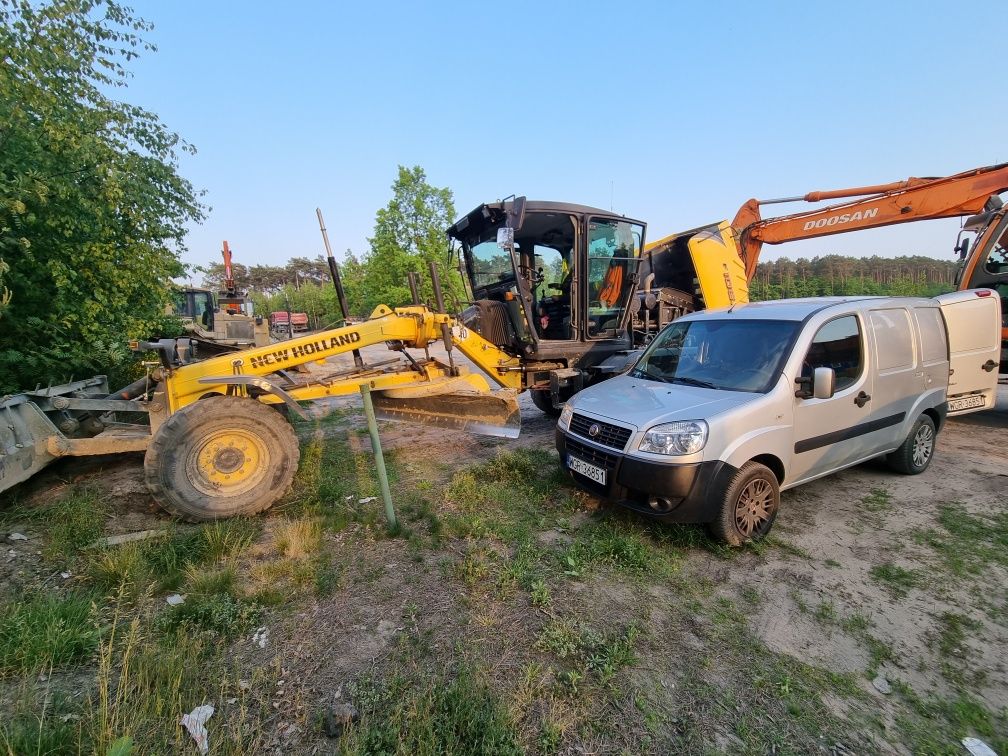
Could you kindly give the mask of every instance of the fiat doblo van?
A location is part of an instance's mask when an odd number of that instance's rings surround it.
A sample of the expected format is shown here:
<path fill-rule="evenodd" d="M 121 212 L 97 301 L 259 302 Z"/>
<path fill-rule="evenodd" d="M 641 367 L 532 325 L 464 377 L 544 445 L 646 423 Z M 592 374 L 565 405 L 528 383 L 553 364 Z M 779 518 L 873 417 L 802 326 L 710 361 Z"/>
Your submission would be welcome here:
<path fill-rule="evenodd" d="M 1000 343 L 999 297 L 984 289 L 957 292 L 937 298 L 813 298 L 754 303 L 693 314 L 674 321 L 658 334 L 629 371 L 577 393 L 563 408 L 555 435 L 561 463 L 580 488 L 665 521 L 706 523 L 715 537 L 735 546 L 767 535 L 778 512 L 779 492 L 882 455 L 899 473 L 918 474 L 929 466 L 945 416 L 992 407 L 995 403 Z"/>

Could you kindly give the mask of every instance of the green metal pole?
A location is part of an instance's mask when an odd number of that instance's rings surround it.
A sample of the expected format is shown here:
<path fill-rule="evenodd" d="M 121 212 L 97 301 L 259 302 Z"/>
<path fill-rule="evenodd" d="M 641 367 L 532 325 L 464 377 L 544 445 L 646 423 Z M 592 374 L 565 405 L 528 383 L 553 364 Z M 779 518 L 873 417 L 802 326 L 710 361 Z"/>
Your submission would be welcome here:
<path fill-rule="evenodd" d="M 360 389 L 363 399 L 363 403 L 374 455 L 389 528 L 393 530 L 397 527 L 397 520 L 391 497 L 387 474 L 371 395 L 371 390 L 369 384 L 361 384 Z"/>

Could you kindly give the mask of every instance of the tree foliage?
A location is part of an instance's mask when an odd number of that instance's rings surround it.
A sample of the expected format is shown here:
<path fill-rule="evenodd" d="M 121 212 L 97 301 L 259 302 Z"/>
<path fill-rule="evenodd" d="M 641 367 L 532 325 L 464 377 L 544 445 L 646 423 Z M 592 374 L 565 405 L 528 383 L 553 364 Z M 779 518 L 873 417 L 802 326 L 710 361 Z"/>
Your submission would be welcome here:
<path fill-rule="evenodd" d="M 360 262 L 348 261 L 346 278 L 354 294 L 354 307 L 364 315 L 378 305 L 401 306 L 411 302 L 407 279 L 408 272 L 420 273 L 421 278 L 421 298 L 428 302 L 434 301 L 428 265 L 432 262 L 436 264 L 447 307 L 451 310 L 462 298 L 463 289 L 459 273 L 449 262 L 449 245 L 445 230 L 453 222 L 455 212 L 451 190 L 430 185 L 422 168 L 399 166 L 397 179 L 392 186 L 393 196 L 386 207 L 378 210 L 369 252 Z"/>
<path fill-rule="evenodd" d="M 178 174 L 178 153 L 194 151 L 150 112 L 110 96 L 128 83 L 128 63 L 150 47 L 141 36 L 151 28 L 114 0 L 0 0 L 0 45 L 5 63 L 0 69 L 0 255 L 9 267 L 3 283 L 10 289 L 10 302 L 0 327 L 0 392 L 97 372 L 114 372 L 131 359 L 125 345 L 128 338 L 147 337 L 159 330 L 170 294 L 170 279 L 183 273 L 177 254 L 183 246 L 186 223 L 202 219 L 204 211 L 191 184 Z"/>

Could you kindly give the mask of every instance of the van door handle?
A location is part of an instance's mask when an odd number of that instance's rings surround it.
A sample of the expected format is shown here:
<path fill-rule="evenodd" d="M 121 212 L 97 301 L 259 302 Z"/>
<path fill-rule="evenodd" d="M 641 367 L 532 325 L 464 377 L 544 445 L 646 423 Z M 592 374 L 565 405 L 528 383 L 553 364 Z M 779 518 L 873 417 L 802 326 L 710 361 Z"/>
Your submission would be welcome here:
<path fill-rule="evenodd" d="M 863 391 L 862 391 L 855 397 L 854 402 L 859 408 L 864 406 L 871 399 L 870 395 Z"/>
<path fill-rule="evenodd" d="M 987 372 L 991 372 L 994 368 L 998 366 L 998 363 L 990 359 L 981 366 L 983 370 Z"/>

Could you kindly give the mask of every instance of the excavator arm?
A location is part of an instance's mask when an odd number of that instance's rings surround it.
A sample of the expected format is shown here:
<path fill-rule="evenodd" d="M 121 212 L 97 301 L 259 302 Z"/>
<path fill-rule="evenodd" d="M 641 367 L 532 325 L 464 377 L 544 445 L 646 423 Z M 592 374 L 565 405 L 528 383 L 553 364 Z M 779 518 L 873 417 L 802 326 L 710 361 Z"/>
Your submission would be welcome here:
<path fill-rule="evenodd" d="M 1008 162 L 938 178 L 910 178 L 899 182 L 837 190 L 811 192 L 806 195 L 769 200 L 750 199 L 741 207 L 732 223 L 738 238 L 739 251 L 749 279 L 754 275 L 763 243 L 774 244 L 913 221 L 970 215 L 982 211 L 992 196 L 1008 190 Z M 774 218 L 762 219 L 760 205 L 799 201 L 817 202 L 852 197 L 850 201 L 812 210 Z"/>

